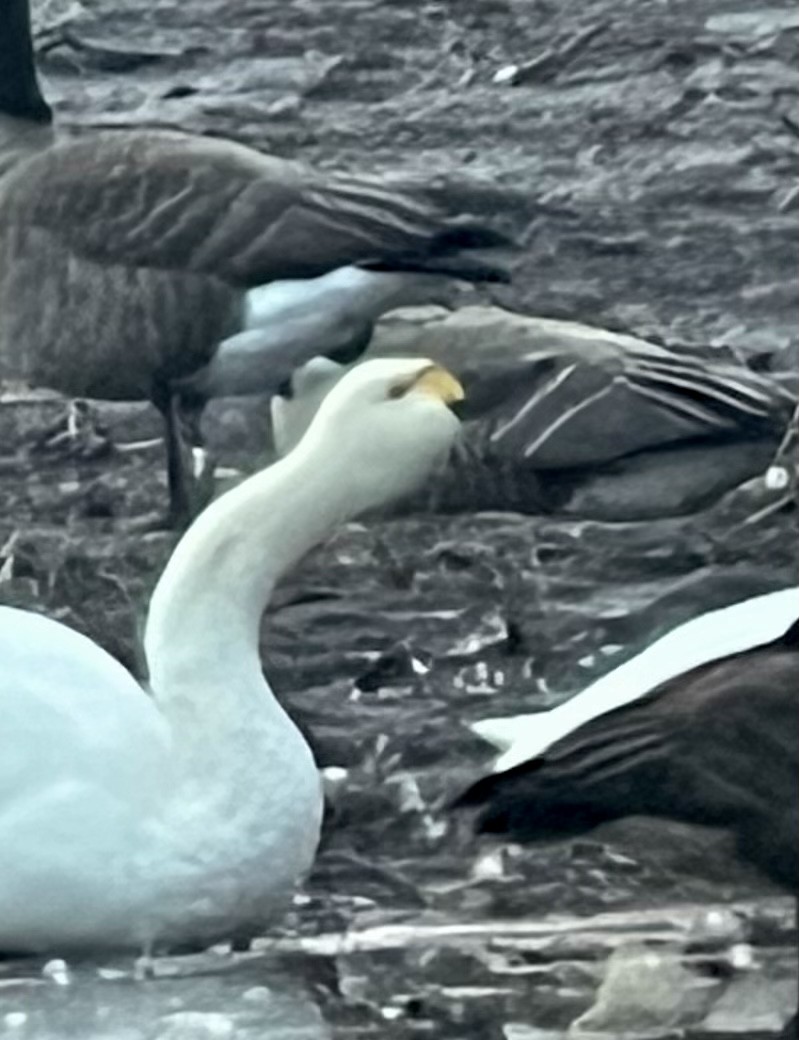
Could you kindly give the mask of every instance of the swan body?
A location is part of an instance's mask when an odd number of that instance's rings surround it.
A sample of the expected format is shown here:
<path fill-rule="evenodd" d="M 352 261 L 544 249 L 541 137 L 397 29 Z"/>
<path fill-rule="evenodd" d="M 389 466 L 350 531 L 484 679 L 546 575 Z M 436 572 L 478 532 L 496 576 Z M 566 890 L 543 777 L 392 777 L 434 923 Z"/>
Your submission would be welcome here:
<path fill-rule="evenodd" d="M 13 952 L 94 947 L 147 948 L 156 940 L 210 940 L 224 934 L 231 921 L 243 921 L 257 929 L 278 909 L 312 861 L 321 813 L 321 797 L 310 750 L 275 702 L 260 706 L 258 733 L 240 747 L 263 761 L 266 783 L 273 768 L 282 787 L 255 799 L 242 788 L 244 774 L 221 795 L 213 786 L 220 778 L 207 762 L 206 785 L 179 756 L 167 718 L 121 665 L 84 637 L 55 622 L 23 611 L 0 607 L 0 646 L 10 662 L 2 683 L 4 726 L 0 813 L 2 891 L 0 895 L 0 947 Z M 221 767 L 235 747 L 220 742 L 213 750 Z M 255 760 L 247 770 L 251 784 L 263 783 Z M 203 742 L 195 743 L 194 756 L 203 754 Z"/>
<path fill-rule="evenodd" d="M 787 588 L 708 612 L 673 629 L 637 655 L 592 683 L 578 694 L 551 710 L 507 718 L 488 718 L 468 724 L 471 731 L 502 752 L 494 764 L 494 772 L 502 772 L 541 754 L 554 743 L 590 720 L 640 698 L 663 683 L 706 663 L 755 648 L 781 636 L 799 616 L 799 589 Z"/>
<path fill-rule="evenodd" d="M 408 491 L 444 460 L 459 426 L 447 407 L 461 392 L 452 376 L 427 361 L 398 359 L 368 363 L 354 370 L 329 397 L 295 451 L 210 504 L 178 543 L 152 595 L 144 636 L 151 697 L 103 650 L 66 626 L 25 611 L 0 607 L 0 707 L 0 950 L 25 951 L 95 947 L 147 948 L 181 941 L 206 942 L 264 926 L 313 862 L 322 813 L 321 783 L 310 749 L 263 679 L 259 655 L 259 621 L 276 580 L 340 521 Z"/>

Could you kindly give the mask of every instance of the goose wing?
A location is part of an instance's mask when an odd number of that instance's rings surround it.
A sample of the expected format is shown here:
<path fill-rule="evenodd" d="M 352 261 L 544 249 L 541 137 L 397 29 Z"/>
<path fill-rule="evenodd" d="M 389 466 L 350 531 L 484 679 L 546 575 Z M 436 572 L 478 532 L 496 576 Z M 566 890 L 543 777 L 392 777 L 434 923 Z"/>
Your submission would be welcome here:
<path fill-rule="evenodd" d="M 278 278 L 311 277 L 354 262 L 405 269 L 439 271 L 476 280 L 505 278 L 503 270 L 461 255 L 465 251 L 505 244 L 507 239 L 479 223 L 449 219 L 420 189 L 374 177 L 326 174 L 228 142 L 161 132 L 97 134 L 64 143 L 34 157 L 10 177 L 0 204 L 0 220 L 42 230 L 80 257 L 100 263 L 211 275 L 230 285 L 246 289 Z"/>
<path fill-rule="evenodd" d="M 773 834 L 775 844 L 789 848 L 777 855 L 777 867 L 749 848 L 750 856 L 781 879 L 779 863 L 795 854 L 795 837 L 780 837 L 787 821 L 796 819 L 799 784 L 799 734 L 794 723 L 799 689 L 799 658 L 795 625 L 786 636 L 772 644 L 705 665 L 668 683 L 639 700 L 579 726 L 539 756 L 476 782 L 455 804 L 479 807 L 478 827 L 483 831 L 512 834 L 526 840 L 579 833 L 605 821 L 639 813 L 738 829 L 742 836 Z"/>
<path fill-rule="evenodd" d="M 726 440 L 737 435 L 762 437 L 782 430 L 796 401 L 797 379 L 759 374 L 743 366 L 672 350 L 640 338 L 578 323 L 518 314 L 496 307 L 468 307 L 430 317 L 396 315 L 379 327 L 369 352 L 421 350 L 458 369 L 467 391 L 462 416 L 480 424 L 473 437 L 486 457 L 541 470 L 593 467 L 643 451 L 691 441 Z"/>
<path fill-rule="evenodd" d="M 742 368 L 719 366 L 665 352 L 660 356 L 624 350 L 614 358 L 590 356 L 530 359 L 514 374 L 515 388 L 490 417 L 492 450 L 542 468 L 594 465 L 655 447 L 700 438 L 720 437 L 736 430 L 780 429 L 786 422 L 794 399 L 779 383 Z"/>
<path fill-rule="evenodd" d="M 671 720 L 645 714 L 640 701 L 632 707 L 624 708 L 586 724 L 553 745 L 542 757 L 526 761 L 505 772 L 489 775 L 471 786 L 457 801 L 456 806 L 479 806 L 478 829 L 483 832 L 507 833 L 526 840 L 581 833 L 606 820 L 637 811 L 641 788 L 651 788 L 655 784 L 676 741 L 678 729 Z"/>

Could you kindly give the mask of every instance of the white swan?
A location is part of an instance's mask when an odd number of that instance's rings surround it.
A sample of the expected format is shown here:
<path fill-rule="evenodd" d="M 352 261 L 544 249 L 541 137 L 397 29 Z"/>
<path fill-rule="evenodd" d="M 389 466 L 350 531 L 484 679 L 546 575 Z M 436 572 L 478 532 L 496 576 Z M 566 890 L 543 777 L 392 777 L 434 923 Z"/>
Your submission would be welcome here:
<path fill-rule="evenodd" d="M 144 640 L 153 698 L 149 698 L 124 668 L 96 645 L 65 626 L 29 612 L 0 607 L 0 704 L 0 950 L 25 951 L 105 946 L 145 948 L 180 941 L 209 941 L 244 928 L 255 930 L 273 914 L 314 859 L 322 807 L 319 777 L 309 748 L 264 681 L 258 652 L 259 620 L 277 578 L 337 523 L 415 488 L 447 454 L 460 425 L 446 406 L 463 395 L 452 375 L 424 359 L 373 360 L 353 370 L 328 397 L 295 451 L 211 504 L 179 542 L 152 596 Z"/>
<path fill-rule="evenodd" d="M 703 664 L 768 643 L 782 635 L 799 616 L 799 589 L 792 587 L 756 597 L 706 613 L 673 629 L 639 654 L 594 682 L 578 694 L 552 710 L 512 717 L 487 718 L 469 724 L 470 730 L 502 752 L 494 765 L 493 772 L 502 772 L 539 755 L 555 742 L 590 720 L 637 699 L 664 682 Z"/>

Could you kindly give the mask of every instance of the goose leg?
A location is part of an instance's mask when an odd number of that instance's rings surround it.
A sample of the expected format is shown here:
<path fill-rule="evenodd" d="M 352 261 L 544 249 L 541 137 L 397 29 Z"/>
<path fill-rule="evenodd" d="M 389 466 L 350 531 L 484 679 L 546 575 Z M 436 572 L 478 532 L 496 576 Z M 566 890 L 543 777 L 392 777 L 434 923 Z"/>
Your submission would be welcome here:
<path fill-rule="evenodd" d="M 188 527 L 196 512 L 195 480 L 191 447 L 185 440 L 179 398 L 167 386 L 158 386 L 153 395 L 153 402 L 164 418 L 167 459 L 167 470 L 169 497 L 169 507 L 167 517 L 167 525 L 178 530 Z"/>
<path fill-rule="evenodd" d="M 165 417 L 166 425 L 167 467 L 169 496 L 169 518 L 170 526 L 181 529 L 189 526 L 194 515 L 194 477 L 190 446 L 184 440 L 177 398 L 170 395 L 169 407 Z"/>

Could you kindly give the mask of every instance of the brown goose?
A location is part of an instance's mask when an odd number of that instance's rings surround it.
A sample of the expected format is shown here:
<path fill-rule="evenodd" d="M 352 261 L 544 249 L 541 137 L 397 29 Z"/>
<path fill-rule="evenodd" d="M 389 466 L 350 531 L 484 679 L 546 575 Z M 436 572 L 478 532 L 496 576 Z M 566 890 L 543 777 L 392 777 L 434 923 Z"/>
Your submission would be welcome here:
<path fill-rule="evenodd" d="M 289 370 L 333 344 L 333 355 L 349 361 L 366 345 L 375 313 L 404 297 L 397 287 L 397 272 L 407 273 L 410 298 L 418 297 L 420 272 L 477 281 L 508 280 L 503 269 L 468 255 L 471 250 L 505 244 L 506 238 L 482 224 L 453 218 L 442 212 L 423 185 L 394 182 L 368 176 L 324 173 L 229 142 L 158 131 L 92 133 L 72 140 L 53 140 L 50 109 L 41 93 L 35 70 L 28 0 L 4 0 L 0 20 L 0 376 L 46 386 L 73 396 L 152 401 L 166 418 L 172 514 L 184 516 L 190 511 L 190 480 L 182 451 L 176 383 L 204 369 L 221 342 L 247 330 L 251 315 L 247 291 L 278 279 L 313 279 L 355 263 L 371 273 L 366 313 L 361 313 L 357 285 L 349 294 L 347 307 L 323 312 L 309 341 L 295 335 L 289 348 L 264 336 L 255 355 L 261 370 L 268 370 L 273 351 L 282 352 L 273 386 L 286 380 L 286 352 Z M 201 404 L 212 383 L 191 388 L 193 403 Z M 280 321 L 280 306 L 270 316 Z"/>
<path fill-rule="evenodd" d="M 766 470 L 796 400 L 796 377 L 772 378 L 739 365 L 679 353 L 640 338 L 582 324 L 513 313 L 494 305 L 453 310 L 424 308 L 388 315 L 378 326 L 366 356 L 417 353 L 432 356 L 460 370 L 469 393 L 462 414 L 465 435 L 443 481 L 437 479 L 435 506 L 448 510 L 505 508 L 526 512 L 553 511 L 605 519 L 629 520 L 690 512 L 712 503 L 727 490 Z M 287 452 L 301 434 L 324 395 L 346 369 L 323 358 L 294 373 L 290 393 L 272 400 L 273 424 L 277 452 Z"/>
<path fill-rule="evenodd" d="M 799 881 L 799 591 L 792 587 L 711 613 L 682 626 L 575 698 L 550 712 L 515 719 L 489 720 L 473 728 L 504 751 L 498 771 L 478 781 L 456 800 L 455 806 L 477 808 L 477 830 L 524 842 L 576 836 L 604 822 L 632 815 L 647 815 L 723 828 L 734 834 L 739 854 L 794 895 Z M 710 660 L 714 626 L 725 656 Z M 657 685 L 637 694 L 648 672 Z M 690 670 L 674 675 L 681 658 L 689 662 Z M 783 1037 L 796 1037 L 795 1020 L 787 1025 Z M 766 626 L 772 629 L 767 642 L 756 643 Z M 743 649 L 731 653 L 735 638 Z M 588 693 L 597 703 L 582 704 Z"/>

